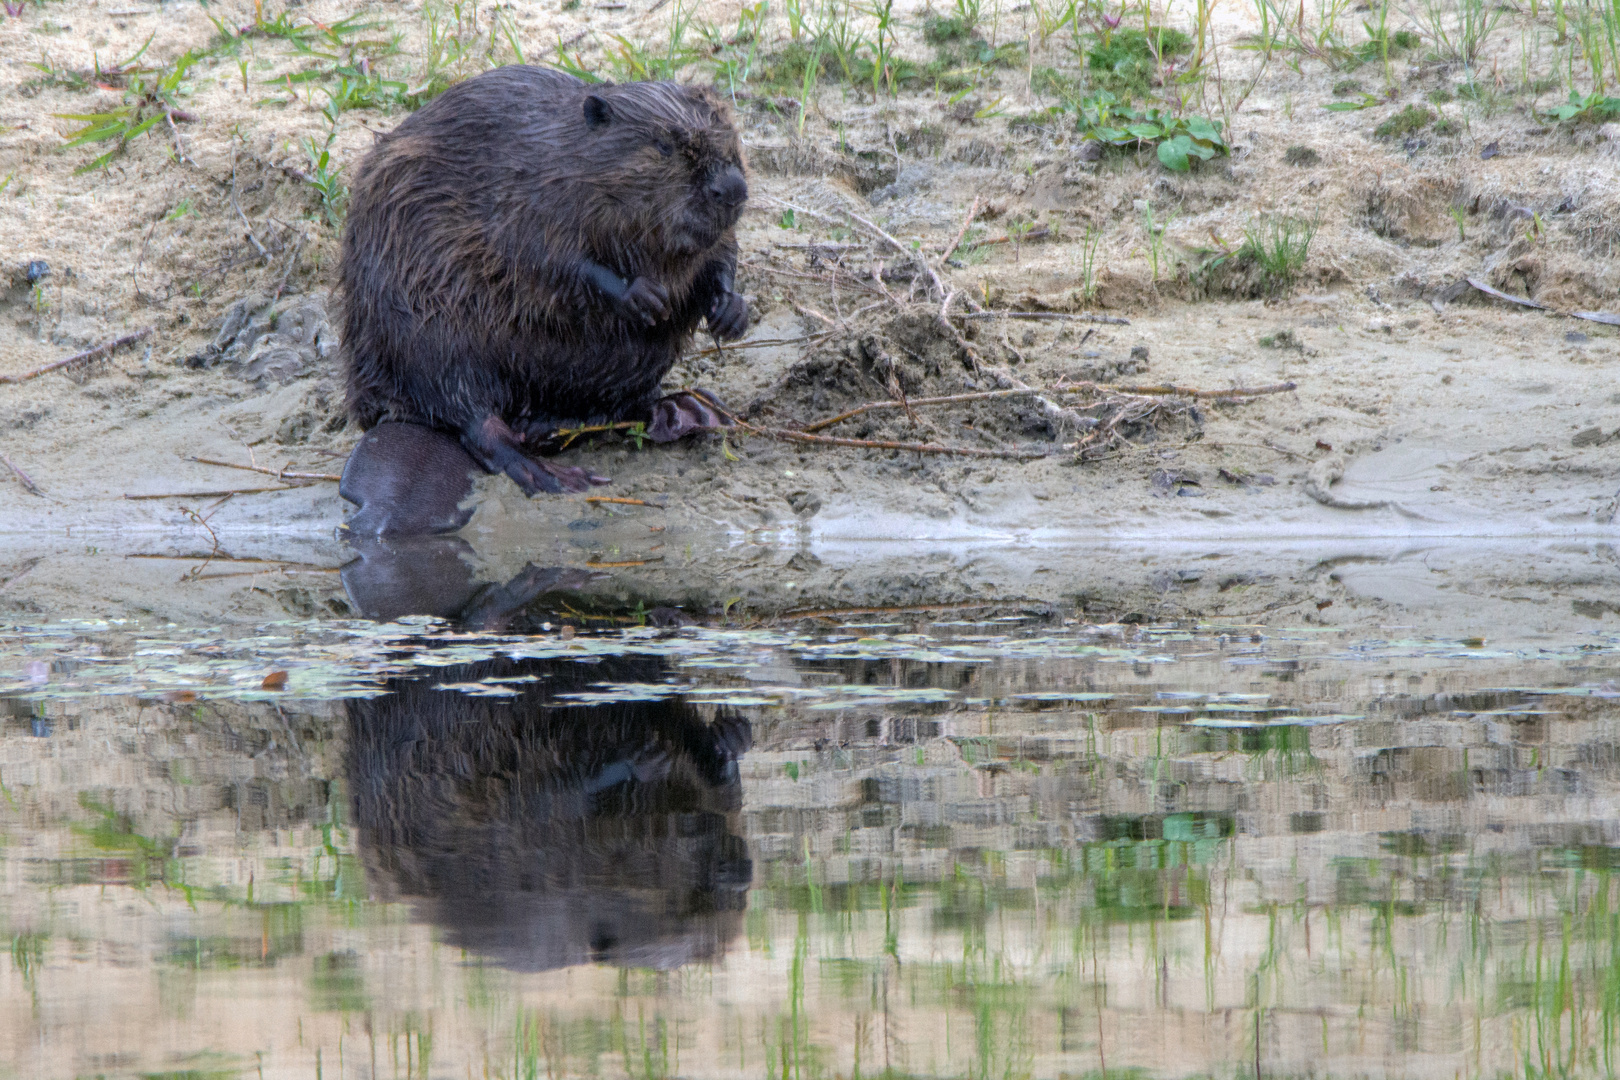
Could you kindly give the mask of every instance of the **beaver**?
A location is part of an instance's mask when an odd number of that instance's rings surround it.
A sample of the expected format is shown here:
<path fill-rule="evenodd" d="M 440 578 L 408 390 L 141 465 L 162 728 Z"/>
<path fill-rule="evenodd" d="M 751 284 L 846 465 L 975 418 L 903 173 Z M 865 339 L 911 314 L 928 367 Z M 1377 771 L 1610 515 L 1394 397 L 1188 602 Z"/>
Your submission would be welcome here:
<path fill-rule="evenodd" d="M 558 70 L 517 65 L 495 69 L 453 86 L 378 140 L 362 161 L 352 184 L 340 266 L 348 410 L 362 430 L 388 420 L 416 423 L 455 434 L 482 468 L 508 474 L 526 493 L 578 491 L 605 480 L 533 455 L 556 428 L 584 423 L 644 420 L 656 442 L 725 423 L 713 399 L 689 392 L 659 398 L 660 383 L 701 321 L 720 340 L 739 338 L 748 325 L 748 305 L 735 289 L 737 250 L 735 227 L 748 193 L 741 143 L 724 102 L 709 89 L 666 82 L 592 85 Z"/>
<path fill-rule="evenodd" d="M 696 706 L 675 697 L 587 703 L 599 683 L 661 683 L 671 674 L 663 657 L 618 656 L 587 665 L 572 659 L 497 659 L 441 668 L 391 680 L 380 697 L 349 702 L 346 772 L 368 885 L 381 897 L 413 899 L 420 916 L 438 925 L 448 942 L 513 969 L 533 971 L 591 962 L 669 969 L 689 961 L 717 959 L 741 928 L 753 867 L 739 828 L 742 797 L 739 761 L 753 741 L 749 722 L 725 711 L 707 723 Z M 442 686 L 483 681 L 500 696 L 471 696 Z"/>

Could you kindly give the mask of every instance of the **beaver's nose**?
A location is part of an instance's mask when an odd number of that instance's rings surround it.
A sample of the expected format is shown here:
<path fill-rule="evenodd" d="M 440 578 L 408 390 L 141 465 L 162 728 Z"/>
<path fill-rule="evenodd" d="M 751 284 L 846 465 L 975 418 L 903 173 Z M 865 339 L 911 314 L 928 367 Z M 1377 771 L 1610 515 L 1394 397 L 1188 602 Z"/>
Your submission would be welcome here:
<path fill-rule="evenodd" d="M 735 207 L 746 201 L 748 193 L 745 178 L 741 170 L 734 166 L 729 166 L 716 174 L 710 181 L 706 188 L 708 195 L 716 201 L 727 207 Z"/>

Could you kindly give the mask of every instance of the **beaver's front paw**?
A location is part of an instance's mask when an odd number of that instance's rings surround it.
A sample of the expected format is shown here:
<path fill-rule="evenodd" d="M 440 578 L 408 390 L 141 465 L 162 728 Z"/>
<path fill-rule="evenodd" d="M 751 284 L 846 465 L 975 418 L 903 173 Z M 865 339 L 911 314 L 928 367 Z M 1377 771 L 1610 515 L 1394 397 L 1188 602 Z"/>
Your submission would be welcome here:
<path fill-rule="evenodd" d="M 728 341 L 742 337 L 748 328 L 749 316 L 747 304 L 743 296 L 733 291 L 727 290 L 717 294 L 706 314 L 709 331 L 718 339 Z"/>
<path fill-rule="evenodd" d="M 667 288 L 645 277 L 636 277 L 619 299 L 619 305 L 630 319 L 638 319 L 646 326 L 650 327 L 669 318 L 672 312 L 669 302 L 669 293 Z"/>

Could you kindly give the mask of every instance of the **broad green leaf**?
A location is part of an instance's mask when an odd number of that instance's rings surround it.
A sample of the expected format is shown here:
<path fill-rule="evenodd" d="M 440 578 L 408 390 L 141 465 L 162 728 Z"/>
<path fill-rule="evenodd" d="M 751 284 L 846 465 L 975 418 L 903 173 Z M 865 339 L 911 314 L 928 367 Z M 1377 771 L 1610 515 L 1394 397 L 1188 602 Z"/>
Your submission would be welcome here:
<path fill-rule="evenodd" d="M 1179 135 L 1171 139 L 1161 142 L 1157 149 L 1157 155 L 1162 165 L 1172 171 L 1185 173 L 1191 169 L 1188 157 L 1189 148 L 1194 144 L 1186 135 Z"/>
<path fill-rule="evenodd" d="M 1193 138 L 1224 147 L 1224 141 L 1221 136 L 1218 124 L 1213 124 L 1207 119 L 1197 116 L 1187 117 L 1186 124 L 1188 132 Z"/>

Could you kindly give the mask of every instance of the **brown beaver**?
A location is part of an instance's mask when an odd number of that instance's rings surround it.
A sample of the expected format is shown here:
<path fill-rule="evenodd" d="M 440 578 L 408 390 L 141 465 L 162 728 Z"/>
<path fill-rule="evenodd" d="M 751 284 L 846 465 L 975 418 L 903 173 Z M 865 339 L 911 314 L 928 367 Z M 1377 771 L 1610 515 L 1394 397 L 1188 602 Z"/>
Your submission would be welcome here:
<path fill-rule="evenodd" d="M 723 101 L 706 89 L 667 83 L 589 85 L 560 71 L 508 65 L 453 86 L 382 138 L 360 163 L 352 188 L 340 267 L 348 409 L 363 430 L 385 421 L 415 423 L 454 433 L 482 467 L 509 474 L 526 492 L 578 490 L 606 480 L 532 456 L 558 426 L 622 420 L 645 420 L 655 442 L 723 423 L 711 400 L 690 392 L 659 399 L 660 382 L 702 320 L 719 339 L 738 338 L 747 327 L 747 306 L 734 287 L 737 250 L 734 228 L 748 193 L 740 141 Z"/>
<path fill-rule="evenodd" d="M 742 800 L 739 761 L 752 744 L 749 722 L 725 712 L 706 723 L 696 706 L 677 698 L 586 703 L 599 684 L 660 683 L 671 673 L 661 657 L 608 656 L 588 665 L 568 659 L 502 659 L 431 669 L 427 675 L 390 680 L 382 697 L 349 702 L 346 772 L 368 885 L 378 897 L 415 899 L 419 915 L 439 925 L 447 942 L 514 969 L 535 971 L 591 962 L 669 969 L 690 961 L 718 959 L 741 928 L 754 866 L 738 829 Z M 499 697 L 465 695 L 443 685 L 487 680 L 508 692 Z"/>

